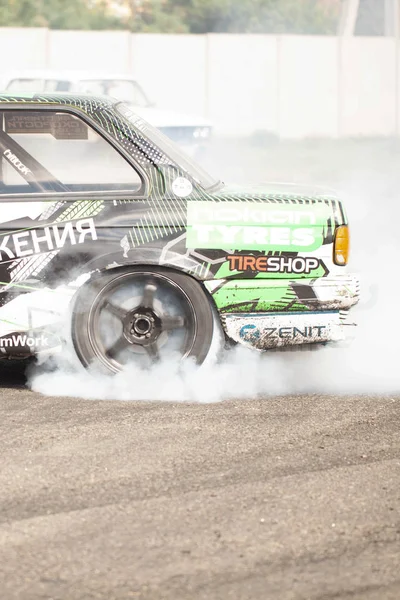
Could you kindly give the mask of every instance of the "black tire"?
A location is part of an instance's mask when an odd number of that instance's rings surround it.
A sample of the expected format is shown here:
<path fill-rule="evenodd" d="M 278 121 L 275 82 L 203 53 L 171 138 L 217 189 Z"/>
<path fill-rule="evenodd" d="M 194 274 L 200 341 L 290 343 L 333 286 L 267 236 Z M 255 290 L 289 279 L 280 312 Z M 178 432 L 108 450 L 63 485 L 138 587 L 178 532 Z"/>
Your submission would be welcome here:
<path fill-rule="evenodd" d="M 103 273 L 83 286 L 78 293 L 73 307 L 72 324 L 72 340 L 77 355 L 85 367 L 94 366 L 101 367 L 111 373 L 116 373 L 126 368 L 134 359 L 134 364 L 144 367 L 173 355 L 180 360 L 193 357 L 199 365 L 206 359 L 213 337 L 213 314 L 209 298 L 200 283 L 184 274 L 154 267 L 132 267 L 127 270 L 117 270 Z"/>

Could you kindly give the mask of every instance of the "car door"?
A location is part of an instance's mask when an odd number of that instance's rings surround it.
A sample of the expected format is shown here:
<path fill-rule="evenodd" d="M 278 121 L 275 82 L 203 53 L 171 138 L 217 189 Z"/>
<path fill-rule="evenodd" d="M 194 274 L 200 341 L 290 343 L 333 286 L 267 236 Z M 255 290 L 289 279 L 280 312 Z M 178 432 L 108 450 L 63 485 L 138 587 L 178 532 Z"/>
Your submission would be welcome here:
<path fill-rule="evenodd" d="M 78 116 L 67 111 L 35 108 L 34 109 L 0 110 L 0 236 L 0 276 L 3 284 L 42 279 L 58 255 L 68 255 L 70 261 L 84 253 L 86 257 L 97 252 L 99 240 L 109 239 L 111 244 L 116 242 L 112 234 L 108 235 L 103 225 L 98 229 L 96 220 L 100 215 L 115 209 L 117 203 L 116 198 L 140 197 L 143 189 L 143 179 L 136 169 L 97 131 Z"/>

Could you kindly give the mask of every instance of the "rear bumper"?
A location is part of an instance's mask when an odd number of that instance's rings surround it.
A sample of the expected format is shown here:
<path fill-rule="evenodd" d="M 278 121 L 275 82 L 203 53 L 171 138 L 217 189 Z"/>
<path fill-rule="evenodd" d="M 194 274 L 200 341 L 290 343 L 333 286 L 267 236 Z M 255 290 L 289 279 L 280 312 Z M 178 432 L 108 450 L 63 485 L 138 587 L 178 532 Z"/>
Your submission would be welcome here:
<path fill-rule="evenodd" d="M 221 320 L 227 336 L 234 341 L 260 350 L 288 346 L 342 341 L 354 335 L 354 324 L 348 319 L 350 308 L 359 301 L 359 279 L 354 275 L 345 274 L 312 280 L 241 280 L 221 282 L 220 286 L 211 290 L 212 284 L 206 285 L 212 292 L 221 316 Z"/>
<path fill-rule="evenodd" d="M 325 311 L 323 312 L 314 312 L 285 314 L 281 313 L 271 314 L 266 313 L 262 314 L 237 314 L 225 315 L 222 320 L 226 333 L 229 338 L 246 346 L 261 350 L 318 343 L 337 342 L 347 339 L 350 329 L 354 328 L 354 324 L 347 323 L 347 315 L 336 311 Z"/>

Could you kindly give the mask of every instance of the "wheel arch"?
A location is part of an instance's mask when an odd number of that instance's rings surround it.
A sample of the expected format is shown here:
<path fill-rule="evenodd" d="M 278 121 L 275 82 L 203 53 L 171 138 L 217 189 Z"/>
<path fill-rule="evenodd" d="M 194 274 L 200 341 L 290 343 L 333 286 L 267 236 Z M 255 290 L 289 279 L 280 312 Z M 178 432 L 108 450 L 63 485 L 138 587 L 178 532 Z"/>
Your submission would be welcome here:
<path fill-rule="evenodd" d="M 204 284 L 207 279 L 201 278 L 193 272 L 189 271 L 182 266 L 166 262 L 161 265 L 157 261 L 160 255 L 159 253 L 152 258 L 149 255 L 148 259 L 135 261 L 131 259 L 127 260 L 121 260 L 121 252 L 113 254 L 106 254 L 101 257 L 97 256 L 92 260 L 85 264 L 85 270 L 90 273 L 89 278 L 76 290 L 76 294 L 80 292 L 81 287 L 100 277 L 105 273 L 126 271 L 130 268 L 141 268 L 145 269 L 150 267 L 163 272 L 179 273 L 198 282 L 202 287 L 209 300 L 214 311 L 219 315 L 219 312 L 214 299 L 210 292 Z"/>

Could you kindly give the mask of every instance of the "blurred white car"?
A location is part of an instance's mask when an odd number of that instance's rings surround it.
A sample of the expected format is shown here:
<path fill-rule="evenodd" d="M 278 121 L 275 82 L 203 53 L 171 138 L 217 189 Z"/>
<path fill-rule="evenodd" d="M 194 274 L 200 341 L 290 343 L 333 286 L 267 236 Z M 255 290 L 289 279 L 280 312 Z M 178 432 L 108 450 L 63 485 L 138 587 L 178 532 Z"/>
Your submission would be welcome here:
<path fill-rule="evenodd" d="M 145 92 L 136 79 L 126 74 L 114 73 L 74 71 L 28 70 L 26 71 L 15 71 L 1 76 L 0 83 L 1 90 L 9 92 L 33 92 L 37 93 L 68 92 L 111 96 L 134 107 L 135 113 L 159 129 L 166 135 L 178 144 L 192 156 L 196 154 L 206 146 L 212 132 L 212 123 L 199 116 L 193 116 L 155 107 L 149 100 Z"/>

